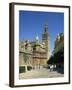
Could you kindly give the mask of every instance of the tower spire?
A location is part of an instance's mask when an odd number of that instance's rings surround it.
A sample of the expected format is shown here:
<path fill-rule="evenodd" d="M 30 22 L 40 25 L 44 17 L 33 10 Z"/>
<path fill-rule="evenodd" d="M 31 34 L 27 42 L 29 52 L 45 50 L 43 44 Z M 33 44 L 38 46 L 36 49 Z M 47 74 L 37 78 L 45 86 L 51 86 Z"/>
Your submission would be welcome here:
<path fill-rule="evenodd" d="M 48 23 L 46 22 L 44 26 L 44 32 L 46 32 L 47 34 L 48 30 Z"/>
<path fill-rule="evenodd" d="M 42 43 L 45 43 L 45 47 L 47 55 L 47 61 L 49 59 L 50 55 L 50 36 L 48 32 L 48 26 L 47 22 L 44 26 L 44 33 L 42 35 Z"/>

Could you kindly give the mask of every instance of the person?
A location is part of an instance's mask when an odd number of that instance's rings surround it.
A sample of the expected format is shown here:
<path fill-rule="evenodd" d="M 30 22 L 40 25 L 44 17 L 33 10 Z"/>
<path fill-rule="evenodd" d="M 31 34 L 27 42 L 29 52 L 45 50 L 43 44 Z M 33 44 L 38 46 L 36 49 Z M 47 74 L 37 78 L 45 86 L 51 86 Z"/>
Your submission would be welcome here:
<path fill-rule="evenodd" d="M 56 65 L 53 65 L 53 71 L 56 71 Z"/>
<path fill-rule="evenodd" d="M 53 71 L 53 65 L 50 65 L 50 72 Z"/>

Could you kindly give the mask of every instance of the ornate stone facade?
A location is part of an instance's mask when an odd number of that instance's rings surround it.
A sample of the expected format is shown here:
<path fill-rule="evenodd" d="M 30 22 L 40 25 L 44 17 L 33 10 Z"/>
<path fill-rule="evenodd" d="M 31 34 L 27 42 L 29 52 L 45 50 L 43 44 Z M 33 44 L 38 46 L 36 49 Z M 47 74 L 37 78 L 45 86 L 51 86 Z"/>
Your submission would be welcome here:
<path fill-rule="evenodd" d="M 46 65 L 48 58 L 49 60 L 50 54 L 50 37 L 48 31 L 48 25 L 45 25 L 44 29 L 44 33 L 42 35 L 42 42 L 39 42 L 39 40 L 38 35 L 35 40 L 36 41 L 30 41 L 28 40 L 24 41 L 20 41 L 19 44 L 19 66 L 21 67 L 26 65 L 31 66 L 33 67 L 31 68 L 38 68 L 36 67 L 40 68 L 42 66 Z"/>

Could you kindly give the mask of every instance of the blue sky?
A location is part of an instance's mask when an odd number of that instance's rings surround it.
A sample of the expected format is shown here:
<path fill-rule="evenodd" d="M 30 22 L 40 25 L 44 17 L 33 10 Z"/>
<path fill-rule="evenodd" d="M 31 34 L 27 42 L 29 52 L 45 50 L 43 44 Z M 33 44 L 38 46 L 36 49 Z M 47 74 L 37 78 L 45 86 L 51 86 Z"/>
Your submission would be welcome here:
<path fill-rule="evenodd" d="M 30 11 L 19 11 L 19 40 L 30 40 L 31 41 L 35 40 L 35 37 L 38 36 L 40 41 L 41 41 L 42 35 L 42 34 L 44 31 L 44 26 L 47 22 L 48 26 L 48 31 L 50 35 L 50 42 L 51 52 L 53 50 L 54 46 L 54 41 L 58 33 L 62 32 L 63 34 L 64 30 L 64 13 L 52 12 L 44 12 Z"/>

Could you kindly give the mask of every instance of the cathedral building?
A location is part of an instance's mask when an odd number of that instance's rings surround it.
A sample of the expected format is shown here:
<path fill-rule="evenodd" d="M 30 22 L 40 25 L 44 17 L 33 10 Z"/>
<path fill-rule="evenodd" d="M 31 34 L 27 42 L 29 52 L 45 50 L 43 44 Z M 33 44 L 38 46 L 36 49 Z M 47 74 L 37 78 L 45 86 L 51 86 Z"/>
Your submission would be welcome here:
<path fill-rule="evenodd" d="M 48 26 L 47 23 L 44 27 L 44 31 L 42 35 L 42 42 L 39 42 L 39 38 L 37 35 L 34 41 L 30 41 L 28 40 L 24 41 L 20 41 L 19 44 L 19 68 L 21 68 L 27 65 L 28 66 L 30 66 L 34 69 L 40 68 L 47 64 L 47 62 L 50 57 L 50 37 L 48 31 Z"/>

